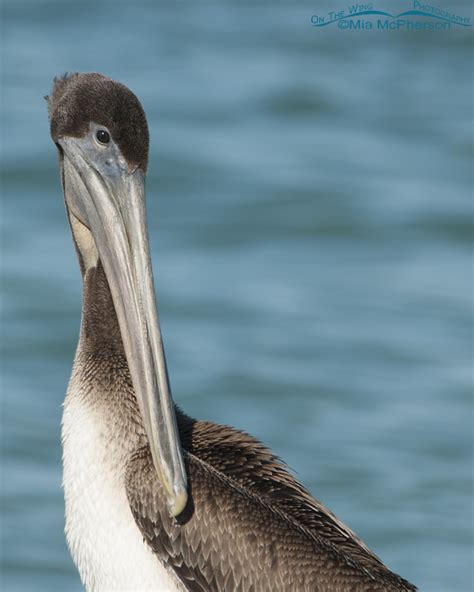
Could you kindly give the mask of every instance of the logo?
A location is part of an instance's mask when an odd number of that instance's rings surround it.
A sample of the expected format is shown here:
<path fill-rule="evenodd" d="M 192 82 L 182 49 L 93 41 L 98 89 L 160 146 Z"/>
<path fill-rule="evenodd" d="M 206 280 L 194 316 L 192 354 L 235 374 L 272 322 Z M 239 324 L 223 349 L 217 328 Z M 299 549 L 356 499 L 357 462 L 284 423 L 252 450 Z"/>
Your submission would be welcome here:
<path fill-rule="evenodd" d="M 408 10 L 395 14 L 376 8 L 374 3 L 360 3 L 349 5 L 345 8 L 338 10 L 332 10 L 322 15 L 312 14 L 311 19 L 311 25 L 317 28 L 327 27 L 336 23 L 338 28 L 342 30 L 382 30 L 386 31 L 403 30 L 448 30 L 452 27 L 472 27 L 471 18 L 459 15 L 448 9 L 443 9 L 420 0 L 413 0 Z"/>

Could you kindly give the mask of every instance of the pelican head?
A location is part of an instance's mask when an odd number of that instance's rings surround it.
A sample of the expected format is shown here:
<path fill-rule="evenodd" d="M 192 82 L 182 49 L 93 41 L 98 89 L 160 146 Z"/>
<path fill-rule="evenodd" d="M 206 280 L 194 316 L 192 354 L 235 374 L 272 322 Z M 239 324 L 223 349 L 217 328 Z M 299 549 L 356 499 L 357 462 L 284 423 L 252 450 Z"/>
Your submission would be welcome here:
<path fill-rule="evenodd" d="M 149 137 L 146 117 L 140 102 L 128 88 L 100 74 L 87 73 L 65 76 L 55 81 L 52 95 L 48 100 L 52 138 L 58 149 L 62 184 L 68 216 L 83 272 L 101 262 L 109 285 L 135 393 L 150 447 L 155 468 L 167 494 L 170 512 L 174 517 L 181 513 L 187 503 L 187 480 L 178 433 L 156 305 L 147 229 L 145 195 L 145 179 L 148 157 Z"/>

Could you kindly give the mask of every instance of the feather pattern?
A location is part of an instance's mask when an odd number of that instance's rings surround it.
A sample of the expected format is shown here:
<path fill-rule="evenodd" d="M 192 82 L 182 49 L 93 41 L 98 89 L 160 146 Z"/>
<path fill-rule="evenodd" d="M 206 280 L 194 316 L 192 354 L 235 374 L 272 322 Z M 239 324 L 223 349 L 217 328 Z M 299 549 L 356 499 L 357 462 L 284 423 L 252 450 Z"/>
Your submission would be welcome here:
<path fill-rule="evenodd" d="M 314 499 L 271 452 L 249 435 L 229 427 L 194 420 L 179 413 L 178 418 L 190 484 L 190 501 L 183 515 L 177 520 L 171 518 L 164 502 L 164 492 L 154 470 L 148 448 L 144 447 L 135 453 L 128 465 L 127 476 L 127 492 L 132 512 L 147 542 L 165 565 L 172 567 L 188 590 L 203 592 L 239 591 L 243 592 L 286 591 L 338 592 L 347 591 L 412 591 L 416 588 L 387 569 L 383 564 L 358 538 L 318 501 Z"/>

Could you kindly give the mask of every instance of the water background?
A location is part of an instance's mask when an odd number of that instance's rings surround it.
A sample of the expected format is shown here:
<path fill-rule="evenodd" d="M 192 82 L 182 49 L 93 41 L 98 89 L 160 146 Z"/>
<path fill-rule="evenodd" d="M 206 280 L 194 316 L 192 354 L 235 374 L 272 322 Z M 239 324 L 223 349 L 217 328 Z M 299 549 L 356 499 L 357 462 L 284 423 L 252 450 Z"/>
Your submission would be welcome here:
<path fill-rule="evenodd" d="M 50 141 L 45 101 L 53 76 L 69 71 L 101 71 L 129 85 L 143 101 L 151 129 L 151 158 L 147 183 L 150 235 L 159 304 L 174 397 L 189 414 L 241 427 L 262 439 L 289 463 L 306 486 L 364 539 L 390 567 L 429 592 L 471 591 L 472 309 L 472 29 L 455 28 L 441 32 L 340 31 L 336 26 L 312 29 L 309 17 L 335 6 L 328 2 L 219 2 L 160 4 L 153 2 L 4 0 L 2 10 L 3 179 L 2 234 L 2 591 L 77 591 L 82 587 L 64 542 L 60 434 L 61 406 L 77 341 L 81 303 L 81 280 L 63 205 L 54 146 Z M 448 7 L 467 17 L 472 9 L 469 2 L 450 2 Z M 393 13 L 403 3 L 393 0 Z"/>

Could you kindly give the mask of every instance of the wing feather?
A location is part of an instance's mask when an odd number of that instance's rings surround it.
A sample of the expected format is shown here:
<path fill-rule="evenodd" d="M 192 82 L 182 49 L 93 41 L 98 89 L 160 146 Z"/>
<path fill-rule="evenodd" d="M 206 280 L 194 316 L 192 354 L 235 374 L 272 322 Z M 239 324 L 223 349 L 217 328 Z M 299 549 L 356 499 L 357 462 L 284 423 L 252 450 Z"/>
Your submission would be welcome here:
<path fill-rule="evenodd" d="M 190 501 L 183 515 L 177 520 L 171 518 L 164 502 L 164 492 L 155 470 L 147 447 L 139 450 L 129 462 L 127 476 L 127 492 L 132 512 L 145 539 L 163 563 L 174 570 L 187 590 L 199 592 L 255 592 L 300 591 L 315 592 L 362 591 L 367 592 L 412 591 L 416 588 L 389 570 L 352 533 L 307 492 L 272 454 L 253 438 L 236 430 L 205 422 L 185 421 L 180 417 L 180 429 L 190 485 Z M 214 440 L 210 433 L 217 433 Z"/>

